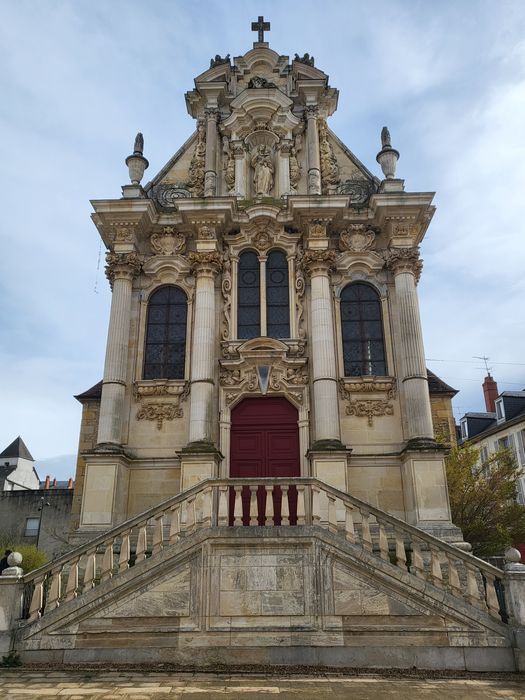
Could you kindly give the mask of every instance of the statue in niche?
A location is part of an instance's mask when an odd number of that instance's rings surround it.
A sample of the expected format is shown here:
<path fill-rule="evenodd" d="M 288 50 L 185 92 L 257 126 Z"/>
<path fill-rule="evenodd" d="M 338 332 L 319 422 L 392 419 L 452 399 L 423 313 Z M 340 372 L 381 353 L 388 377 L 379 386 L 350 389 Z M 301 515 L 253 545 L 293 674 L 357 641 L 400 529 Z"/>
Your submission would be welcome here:
<path fill-rule="evenodd" d="M 339 166 L 328 137 L 328 128 L 325 119 L 318 119 L 319 129 L 319 139 L 321 170 L 321 175 L 323 194 L 328 194 L 330 188 L 335 187 L 339 182 Z"/>
<path fill-rule="evenodd" d="M 257 147 L 251 160 L 251 165 L 254 170 L 253 182 L 254 186 L 254 191 L 256 196 L 269 196 L 274 184 L 274 168 L 271 149 L 267 146 L 262 144 Z"/>

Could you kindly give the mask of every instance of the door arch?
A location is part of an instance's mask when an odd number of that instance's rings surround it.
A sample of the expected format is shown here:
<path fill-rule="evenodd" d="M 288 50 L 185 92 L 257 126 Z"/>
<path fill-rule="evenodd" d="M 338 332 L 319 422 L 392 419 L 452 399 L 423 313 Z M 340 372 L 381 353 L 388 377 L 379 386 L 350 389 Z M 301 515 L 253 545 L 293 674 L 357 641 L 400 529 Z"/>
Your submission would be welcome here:
<path fill-rule="evenodd" d="M 300 467 L 298 409 L 282 397 L 254 397 L 244 399 L 232 409 L 231 415 L 230 476 L 234 478 L 257 478 L 300 477 Z M 280 488 L 274 490 L 274 517 L 276 525 L 280 523 L 281 498 Z M 296 524 L 296 490 L 292 487 L 290 495 L 290 523 Z M 259 511 L 259 524 L 264 526 L 264 489 L 260 488 L 258 493 Z M 249 510 L 249 489 L 245 488 L 243 492 L 243 523 L 248 524 L 247 514 Z"/>

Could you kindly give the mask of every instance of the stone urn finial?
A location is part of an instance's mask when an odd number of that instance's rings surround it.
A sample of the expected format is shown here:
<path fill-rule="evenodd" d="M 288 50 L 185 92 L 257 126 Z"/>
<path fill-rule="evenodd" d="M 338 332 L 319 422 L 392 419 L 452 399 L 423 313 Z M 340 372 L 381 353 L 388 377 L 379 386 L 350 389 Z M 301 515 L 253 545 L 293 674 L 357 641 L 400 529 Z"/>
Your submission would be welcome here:
<path fill-rule="evenodd" d="M 23 574 L 23 570 L 20 566 L 22 562 L 22 555 L 18 552 L 15 551 L 10 553 L 7 559 L 8 567 L 4 569 L 1 573 L 2 577 L 21 577 Z"/>
<path fill-rule="evenodd" d="M 390 133 L 386 125 L 381 132 L 381 139 L 382 147 L 381 151 L 377 154 L 376 159 L 381 167 L 386 179 L 394 179 L 395 177 L 397 161 L 400 156 L 399 152 L 391 146 L 391 140 Z"/>
<path fill-rule="evenodd" d="M 508 547 L 504 553 L 505 566 L 505 570 L 510 571 L 521 571 L 525 570 L 525 566 L 521 562 L 521 555 L 520 551 L 516 548 L 512 547 Z"/>
<path fill-rule="evenodd" d="M 129 176 L 132 184 L 139 185 L 145 172 L 149 165 L 148 160 L 143 155 L 144 141 L 142 133 L 139 132 L 135 139 L 133 153 L 126 158 L 125 162 L 129 170 Z"/>

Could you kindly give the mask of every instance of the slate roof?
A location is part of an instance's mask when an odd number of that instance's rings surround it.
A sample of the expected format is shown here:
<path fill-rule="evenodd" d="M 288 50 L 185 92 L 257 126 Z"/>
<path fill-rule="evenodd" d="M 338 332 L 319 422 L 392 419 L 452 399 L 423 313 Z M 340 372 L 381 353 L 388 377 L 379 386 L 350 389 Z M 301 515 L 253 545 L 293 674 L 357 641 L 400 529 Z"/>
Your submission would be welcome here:
<path fill-rule="evenodd" d="M 100 399 L 102 392 L 102 379 L 96 384 L 92 386 L 92 387 L 80 394 L 73 397 L 82 403 L 83 400 L 96 399 Z"/>
<path fill-rule="evenodd" d="M 459 392 L 447 384 L 433 372 L 427 368 L 427 373 L 429 389 L 430 394 L 446 394 L 454 396 Z"/>
<path fill-rule="evenodd" d="M 34 461 L 34 459 L 30 453 L 22 438 L 19 435 L 0 455 L 0 459 L 5 458 L 22 458 L 30 461 Z"/>

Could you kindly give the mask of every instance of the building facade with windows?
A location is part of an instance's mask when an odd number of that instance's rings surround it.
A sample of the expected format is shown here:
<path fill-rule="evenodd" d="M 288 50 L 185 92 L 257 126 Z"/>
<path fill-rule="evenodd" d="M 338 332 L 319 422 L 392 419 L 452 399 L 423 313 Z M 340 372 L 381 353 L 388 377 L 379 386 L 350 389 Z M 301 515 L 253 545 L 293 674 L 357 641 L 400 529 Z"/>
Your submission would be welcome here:
<path fill-rule="evenodd" d="M 491 454 L 502 449 L 510 450 L 522 472 L 516 484 L 518 502 L 525 505 L 525 391 L 506 391 L 499 393 L 496 383 L 489 374 L 483 384 L 487 412 L 467 412 L 460 420 L 461 439 L 475 445 L 480 451 L 481 463 L 486 462 Z"/>
<path fill-rule="evenodd" d="M 398 156 L 384 127 L 378 157 L 384 177 L 375 177 L 327 126 L 339 95 L 308 54 L 290 59 L 271 50 L 263 35 L 270 25 L 261 18 L 253 24 L 260 37 L 249 52 L 235 59 L 215 57 L 185 98 L 196 127 L 192 136 L 148 184 L 140 184 L 147 164 L 140 133 L 128 161 L 131 184 L 123 186 L 122 197 L 93 201 L 94 221 L 107 249 L 107 270 L 112 297 L 103 382 L 76 397 L 84 405 L 69 543 L 79 546 L 26 578 L 17 599 L 26 594 L 25 618 L 15 623 L 4 647 L 35 663 L 178 663 L 199 668 L 221 664 L 274 664 L 486 670 L 513 670 L 525 662 L 515 631 L 524 621 L 521 592 L 525 577 L 505 579 L 504 592 L 513 623 L 503 623 L 497 585 L 505 573 L 471 556 L 459 530 L 451 523 L 442 445 L 435 440 L 418 302 L 419 247 L 434 212 L 433 193 L 407 191 L 395 168 Z M 440 422 L 449 425 L 447 402 L 455 391 L 431 376 Z"/>
<path fill-rule="evenodd" d="M 337 108 L 338 92 L 308 56 L 291 60 L 272 51 L 266 42 L 256 42 L 252 50 L 233 61 L 217 57 L 186 95 L 186 107 L 196 123 L 195 132 L 147 185 L 139 184 L 146 164 L 141 134 L 128 161 L 132 183 L 123 187 L 122 198 L 93 201 L 94 221 L 107 248 L 107 275 L 114 290 L 100 403 L 82 399 L 88 408 L 82 431 L 74 510 L 79 534 L 106 528 L 206 478 L 242 473 L 243 477 L 312 475 L 424 528 L 451 528 L 443 455 L 434 438 L 417 294 L 421 265 L 419 247 L 434 212 L 432 193 L 408 192 L 394 171 L 398 156 L 385 127 L 377 159 L 384 171 L 383 180 L 372 174 L 329 128 L 329 118 Z"/>

